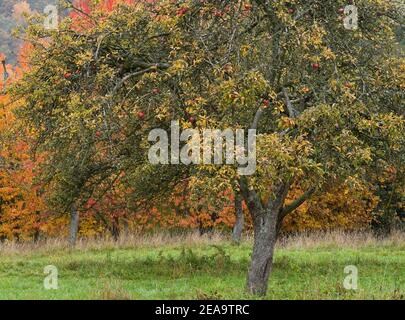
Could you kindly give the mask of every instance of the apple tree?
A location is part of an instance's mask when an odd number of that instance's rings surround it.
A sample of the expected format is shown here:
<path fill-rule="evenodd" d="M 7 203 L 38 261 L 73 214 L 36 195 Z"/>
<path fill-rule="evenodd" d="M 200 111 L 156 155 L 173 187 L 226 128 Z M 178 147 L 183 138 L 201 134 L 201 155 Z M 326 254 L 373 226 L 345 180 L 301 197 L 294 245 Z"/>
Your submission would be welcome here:
<path fill-rule="evenodd" d="M 80 22 L 65 19 L 57 31 L 45 30 L 36 24 L 30 24 L 25 33 L 35 48 L 31 57 L 31 70 L 14 89 L 15 94 L 25 98 L 25 104 L 18 112 L 37 136 L 36 146 L 49 155 L 43 170 L 56 204 L 66 207 L 79 206 L 91 196 L 102 197 L 116 182 L 125 185 L 131 203 L 148 203 L 161 199 L 178 185 L 187 181 L 192 199 L 210 198 L 214 203 L 226 190 L 233 189 L 243 197 L 253 221 L 254 239 L 252 259 L 247 278 L 247 292 L 265 296 L 272 267 L 275 244 L 284 218 L 315 194 L 322 192 L 325 184 L 366 182 L 374 168 L 396 165 L 401 174 L 404 139 L 403 117 L 401 112 L 404 90 L 404 59 L 399 55 L 394 32 L 402 17 L 396 2 L 377 0 L 340 1 L 318 0 L 190 1 L 159 1 L 153 4 L 141 2 L 118 6 L 109 14 L 95 11 Z M 178 121 L 182 129 L 257 129 L 256 170 L 253 175 L 241 175 L 237 165 L 181 164 L 152 165 L 148 160 L 149 133 L 157 127 L 171 133 L 173 121 Z M 345 5 L 357 5 L 358 24 L 348 28 Z M 290 189 L 299 187 L 304 192 L 293 201 L 286 202 Z"/>

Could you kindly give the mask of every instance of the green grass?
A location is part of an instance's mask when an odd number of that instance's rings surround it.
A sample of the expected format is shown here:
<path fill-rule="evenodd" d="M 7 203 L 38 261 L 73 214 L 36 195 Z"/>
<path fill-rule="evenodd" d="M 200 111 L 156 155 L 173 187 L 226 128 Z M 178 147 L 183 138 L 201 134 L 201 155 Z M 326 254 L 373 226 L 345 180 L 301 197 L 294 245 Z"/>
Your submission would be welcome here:
<path fill-rule="evenodd" d="M 143 245 L 138 247 L 73 250 L 61 249 L 42 250 L 27 252 L 0 253 L 0 299 L 204 299 L 247 299 L 252 298 L 244 293 L 245 278 L 251 249 L 249 244 L 245 243 L 238 247 L 223 241 L 221 245 L 197 244 L 186 246 L 179 244 L 171 244 L 160 247 L 155 245 Z M 268 299 L 405 299 L 405 247 L 402 243 L 395 245 L 372 245 L 355 248 L 340 248 L 333 245 L 304 248 L 290 248 L 278 249 L 275 259 L 274 269 L 269 285 Z M 59 289 L 48 291 L 43 288 L 44 270 L 45 265 L 56 265 L 59 273 Z M 358 291 L 349 291 L 343 288 L 344 270 L 346 265 L 354 265 L 359 269 Z"/>

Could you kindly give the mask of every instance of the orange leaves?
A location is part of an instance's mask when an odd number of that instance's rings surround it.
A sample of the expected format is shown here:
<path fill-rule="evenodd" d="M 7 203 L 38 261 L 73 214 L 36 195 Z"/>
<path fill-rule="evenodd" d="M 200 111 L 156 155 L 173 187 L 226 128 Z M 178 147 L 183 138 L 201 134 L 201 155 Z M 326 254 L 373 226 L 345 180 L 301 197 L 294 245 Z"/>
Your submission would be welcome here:
<path fill-rule="evenodd" d="M 78 11 L 75 10 L 72 14 L 73 17 L 78 14 L 80 15 L 80 12 L 82 12 L 86 14 L 89 14 L 91 11 L 91 9 L 88 1 L 86 0 L 75 0 L 74 3 L 74 7 L 78 9 Z"/>
<path fill-rule="evenodd" d="M 296 212 L 286 218 L 284 225 L 284 230 L 289 231 L 318 230 L 338 229 L 353 230 L 366 227 L 370 224 L 372 217 L 371 212 L 377 204 L 377 198 L 364 186 L 351 187 L 344 185 L 334 187 L 324 194 L 314 198 L 300 207 Z M 292 199 L 303 193 L 298 188 L 290 193 L 289 198 Z"/>
<path fill-rule="evenodd" d="M 31 9 L 29 3 L 26 1 L 22 1 L 13 5 L 13 18 L 17 20 L 20 24 L 24 19 L 24 15 L 33 13 L 31 11 Z"/>
<path fill-rule="evenodd" d="M 100 3 L 95 7 L 91 5 L 89 0 L 75 0 L 73 4 L 75 9 L 71 14 L 71 18 L 75 18 L 84 16 L 89 15 L 96 9 L 108 12 L 112 11 L 116 5 L 120 4 L 124 4 L 131 5 L 140 1 L 138 0 L 106 0 L 100 1 Z M 155 1 L 153 0 L 147 0 L 144 2 L 152 3 Z"/>
<path fill-rule="evenodd" d="M 114 1 L 112 0 L 105 0 L 105 2 L 104 7 L 106 11 L 112 11 L 113 9 Z"/>
<path fill-rule="evenodd" d="M 23 140 L 20 134 L 26 135 L 26 132 L 22 132 L 13 113 L 16 104 L 9 104 L 9 96 L 2 96 L 0 100 L 3 105 L 0 109 L 0 176 L 0 236 L 12 239 L 32 239 L 33 235 L 38 235 L 39 230 L 46 219 L 43 218 L 46 209 L 42 199 L 38 195 L 37 188 L 34 184 L 35 175 L 34 172 L 36 165 L 29 157 L 29 147 Z"/>
<path fill-rule="evenodd" d="M 4 186 L 6 187 L 0 187 L 0 194 L 3 202 L 9 202 L 16 198 L 16 197 L 18 194 L 18 189 L 8 186 Z"/>

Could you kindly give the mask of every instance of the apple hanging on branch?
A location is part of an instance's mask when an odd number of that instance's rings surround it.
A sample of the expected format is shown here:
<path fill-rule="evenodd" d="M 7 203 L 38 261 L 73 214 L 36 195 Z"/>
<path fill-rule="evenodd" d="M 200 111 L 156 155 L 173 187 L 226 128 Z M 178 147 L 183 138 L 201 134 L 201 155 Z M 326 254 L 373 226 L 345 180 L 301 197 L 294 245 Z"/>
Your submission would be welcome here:
<path fill-rule="evenodd" d="M 263 102 L 262 108 L 264 109 L 269 107 L 270 105 L 270 101 L 268 99 L 264 99 Z"/>
<path fill-rule="evenodd" d="M 312 63 L 311 68 L 312 66 L 312 69 L 316 71 L 320 69 L 320 64 L 318 63 Z"/>
<path fill-rule="evenodd" d="M 145 113 L 141 111 L 137 113 L 137 115 L 140 120 L 144 120 L 145 118 Z"/>

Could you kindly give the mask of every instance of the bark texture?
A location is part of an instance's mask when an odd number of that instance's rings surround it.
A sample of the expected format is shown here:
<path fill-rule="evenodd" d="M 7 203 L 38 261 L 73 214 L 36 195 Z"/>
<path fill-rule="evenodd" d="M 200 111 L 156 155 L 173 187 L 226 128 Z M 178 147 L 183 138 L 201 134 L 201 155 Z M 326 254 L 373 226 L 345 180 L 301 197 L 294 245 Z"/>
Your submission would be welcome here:
<path fill-rule="evenodd" d="M 70 234 L 70 238 L 69 240 L 70 244 L 72 247 L 76 245 L 77 238 L 79 226 L 79 213 L 74 205 L 73 205 L 71 209 L 71 217 Z"/>
<path fill-rule="evenodd" d="M 242 203 L 242 198 L 241 196 L 238 192 L 235 196 L 235 209 L 236 221 L 233 230 L 232 239 L 235 244 L 240 244 L 244 227 L 244 217 Z"/>
<path fill-rule="evenodd" d="M 252 216 L 254 231 L 254 243 L 251 264 L 248 272 L 246 288 L 248 293 L 256 295 L 263 296 L 267 293 L 269 277 L 272 269 L 275 244 L 276 244 L 278 232 L 279 218 L 289 188 L 289 184 L 281 184 L 275 188 L 275 196 L 264 206 L 260 199 L 253 190 L 244 190 L 245 198 L 248 204 L 249 212 Z"/>

